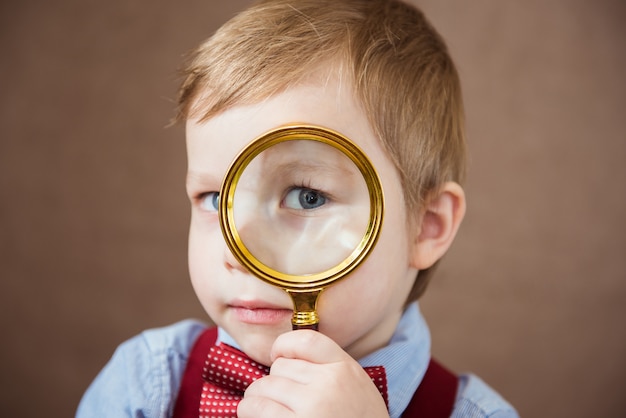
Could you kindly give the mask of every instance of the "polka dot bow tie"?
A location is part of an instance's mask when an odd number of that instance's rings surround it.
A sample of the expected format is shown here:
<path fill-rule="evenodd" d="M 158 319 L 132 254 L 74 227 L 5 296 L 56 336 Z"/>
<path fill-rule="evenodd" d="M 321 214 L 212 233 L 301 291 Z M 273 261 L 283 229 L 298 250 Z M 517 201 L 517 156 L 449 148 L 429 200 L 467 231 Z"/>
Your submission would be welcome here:
<path fill-rule="evenodd" d="M 242 398 L 245 390 L 251 383 L 269 373 L 269 368 L 253 361 L 242 352 L 226 344 L 220 344 L 210 348 L 203 369 L 203 385 L 200 403 L 199 418 L 228 417 L 236 418 L 237 405 Z M 381 392 L 386 404 L 388 405 L 386 372 L 383 366 L 376 367 L 366 367 L 365 370 Z"/>

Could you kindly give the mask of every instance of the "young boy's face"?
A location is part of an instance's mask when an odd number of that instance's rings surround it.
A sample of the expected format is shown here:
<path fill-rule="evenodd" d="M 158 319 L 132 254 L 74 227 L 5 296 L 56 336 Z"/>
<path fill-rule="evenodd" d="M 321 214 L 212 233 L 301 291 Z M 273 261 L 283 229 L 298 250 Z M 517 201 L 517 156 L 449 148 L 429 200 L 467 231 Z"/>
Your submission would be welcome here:
<path fill-rule="evenodd" d="M 277 335 L 291 330 L 292 301 L 290 297 L 281 289 L 266 283 L 248 273 L 232 256 L 221 234 L 216 208 L 217 196 L 223 178 L 232 160 L 251 140 L 272 129 L 286 124 L 301 123 L 319 125 L 339 132 L 351 139 L 369 156 L 379 174 L 385 194 L 385 217 L 378 243 L 366 261 L 346 278 L 326 289 L 319 299 L 320 331 L 332 338 L 351 355 L 357 359 L 387 344 L 401 315 L 405 301 L 418 271 L 409 262 L 418 231 L 410 233 L 399 176 L 372 131 L 366 117 L 352 96 L 352 89 L 345 83 L 325 79 L 321 82 L 301 85 L 257 104 L 232 108 L 202 123 L 189 120 L 187 125 L 188 173 L 187 188 L 192 204 L 192 212 L 189 243 L 189 264 L 193 286 L 204 308 L 217 325 L 223 327 L 252 359 L 270 365 L 270 349 Z"/>

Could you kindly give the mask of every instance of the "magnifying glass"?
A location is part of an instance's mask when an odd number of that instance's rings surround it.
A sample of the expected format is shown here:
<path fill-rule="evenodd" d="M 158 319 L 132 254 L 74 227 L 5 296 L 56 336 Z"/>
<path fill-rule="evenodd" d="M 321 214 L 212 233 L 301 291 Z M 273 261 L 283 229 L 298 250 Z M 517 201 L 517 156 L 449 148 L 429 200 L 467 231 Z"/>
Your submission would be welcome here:
<path fill-rule="evenodd" d="M 345 136 L 325 128 L 309 125 L 289 125 L 269 131 L 248 144 L 234 160 L 226 174 L 220 191 L 219 214 L 220 225 L 228 247 L 239 262 L 258 278 L 283 289 L 291 296 L 294 306 L 292 321 L 293 329 L 318 329 L 319 319 L 316 309 L 318 298 L 324 289 L 345 277 L 367 258 L 376 243 L 382 224 L 384 204 L 383 192 L 380 180 L 372 164 L 364 152 Z"/>

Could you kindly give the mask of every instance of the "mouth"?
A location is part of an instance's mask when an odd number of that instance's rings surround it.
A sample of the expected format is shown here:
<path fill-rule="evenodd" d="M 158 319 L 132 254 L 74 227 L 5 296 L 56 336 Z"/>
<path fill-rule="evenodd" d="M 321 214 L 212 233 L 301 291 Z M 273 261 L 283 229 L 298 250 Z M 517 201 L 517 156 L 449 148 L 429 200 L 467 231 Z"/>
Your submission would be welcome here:
<path fill-rule="evenodd" d="M 281 323 L 291 318 L 293 311 L 292 309 L 287 309 L 283 307 L 260 301 L 248 301 L 236 300 L 228 304 L 228 308 L 234 315 L 236 319 L 243 323 L 259 325 L 273 325 Z"/>

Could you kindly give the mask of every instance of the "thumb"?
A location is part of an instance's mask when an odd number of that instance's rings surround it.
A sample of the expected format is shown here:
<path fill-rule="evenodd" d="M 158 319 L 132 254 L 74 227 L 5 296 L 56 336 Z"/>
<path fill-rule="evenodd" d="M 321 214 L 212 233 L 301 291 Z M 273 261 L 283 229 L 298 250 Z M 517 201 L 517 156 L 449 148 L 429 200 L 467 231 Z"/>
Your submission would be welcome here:
<path fill-rule="evenodd" d="M 304 360 L 317 364 L 338 362 L 348 359 L 352 359 L 344 350 L 331 339 L 325 335 L 319 332 L 310 330 L 297 330 L 281 334 L 275 341 L 272 348 L 271 355 L 272 362 L 279 358 L 297 359 Z"/>

